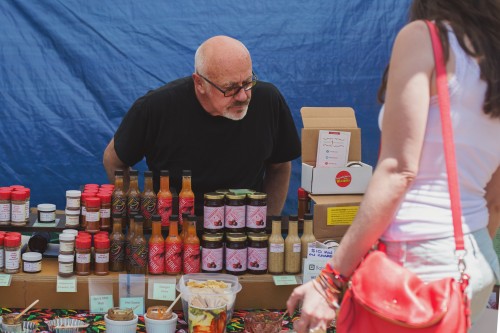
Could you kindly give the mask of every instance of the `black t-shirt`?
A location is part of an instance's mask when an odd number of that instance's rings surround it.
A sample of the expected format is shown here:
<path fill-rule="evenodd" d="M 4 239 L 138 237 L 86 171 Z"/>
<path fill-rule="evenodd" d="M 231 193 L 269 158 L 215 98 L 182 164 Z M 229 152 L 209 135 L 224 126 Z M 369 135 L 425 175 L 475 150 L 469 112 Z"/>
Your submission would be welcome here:
<path fill-rule="evenodd" d="M 192 187 L 196 200 L 197 214 L 200 214 L 203 203 L 203 194 L 219 189 L 244 188 L 261 191 L 266 165 L 290 161 L 300 156 L 300 141 L 289 108 L 279 90 L 272 84 L 259 81 L 253 89 L 248 111 L 243 120 L 235 121 L 219 116 L 212 116 L 205 111 L 195 96 L 194 85 L 191 76 L 176 80 L 148 93 L 137 100 L 127 113 L 114 136 L 115 150 L 121 161 L 128 165 L 132 166 L 146 157 L 146 163 L 154 175 L 155 191 L 159 188 L 159 170 L 170 170 L 170 185 L 179 192 L 181 188 L 181 170 L 192 170 Z"/>

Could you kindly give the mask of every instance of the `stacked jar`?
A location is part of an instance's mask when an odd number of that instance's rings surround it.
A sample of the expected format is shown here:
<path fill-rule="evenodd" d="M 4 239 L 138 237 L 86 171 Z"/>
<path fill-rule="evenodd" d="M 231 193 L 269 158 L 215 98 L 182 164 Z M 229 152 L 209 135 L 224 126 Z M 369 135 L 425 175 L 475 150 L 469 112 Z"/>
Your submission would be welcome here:
<path fill-rule="evenodd" d="M 8 274 L 15 274 L 20 271 L 21 255 L 21 234 L 17 232 L 10 232 L 5 234 L 4 235 L 3 242 L 4 268 L 4 272 Z"/>
<path fill-rule="evenodd" d="M 11 217 L 11 189 L 9 188 L 0 188 L 0 226 L 5 225 L 10 225 Z"/>
<path fill-rule="evenodd" d="M 59 235 L 59 251 L 58 262 L 59 264 L 58 275 L 63 278 L 70 277 L 74 275 L 74 260 L 75 238 L 75 234 L 71 233 L 64 232 Z"/>
<path fill-rule="evenodd" d="M 4 240 L 6 232 L 0 231 L 0 272 L 3 272 L 4 270 Z"/>
<path fill-rule="evenodd" d="M 78 227 L 80 223 L 81 201 L 82 192 L 78 190 L 67 190 L 66 193 L 65 221 L 65 228 L 74 228 Z"/>

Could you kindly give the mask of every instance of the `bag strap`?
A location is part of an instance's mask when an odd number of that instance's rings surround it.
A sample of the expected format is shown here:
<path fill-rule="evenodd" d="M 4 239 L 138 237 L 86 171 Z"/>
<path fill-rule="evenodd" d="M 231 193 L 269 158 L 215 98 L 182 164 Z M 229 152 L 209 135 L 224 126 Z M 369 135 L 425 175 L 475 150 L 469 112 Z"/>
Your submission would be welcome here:
<path fill-rule="evenodd" d="M 450 102 L 445 64 L 442 47 L 438 31 L 434 23 L 429 21 L 425 21 L 429 29 L 433 48 L 435 62 L 437 91 L 438 95 L 438 101 L 441 117 L 442 131 L 445 157 L 448 180 L 448 185 L 450 196 L 454 233 L 455 243 L 457 251 L 464 251 L 464 245 L 461 216 L 461 207 L 457 172 L 455 150 L 453 143 L 453 134 L 450 110 Z"/>

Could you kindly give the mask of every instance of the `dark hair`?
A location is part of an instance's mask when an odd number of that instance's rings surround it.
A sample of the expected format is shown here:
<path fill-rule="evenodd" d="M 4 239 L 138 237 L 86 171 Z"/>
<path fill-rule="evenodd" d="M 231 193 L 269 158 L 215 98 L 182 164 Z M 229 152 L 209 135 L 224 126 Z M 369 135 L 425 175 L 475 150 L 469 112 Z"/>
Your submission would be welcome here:
<path fill-rule="evenodd" d="M 488 84 L 483 107 L 485 113 L 495 118 L 500 118 L 500 2 L 496 0 L 414 0 L 410 10 L 409 21 L 422 20 L 431 20 L 435 21 L 440 34 L 440 38 L 442 42 L 446 60 L 449 58 L 449 43 L 446 28 L 443 22 L 448 22 L 453 30 L 462 49 L 470 56 L 478 59 L 482 79 Z M 384 73 L 378 93 L 378 100 L 383 103 L 387 82 L 388 66 Z M 465 42 L 466 36 L 470 41 L 472 49 L 468 47 Z"/>

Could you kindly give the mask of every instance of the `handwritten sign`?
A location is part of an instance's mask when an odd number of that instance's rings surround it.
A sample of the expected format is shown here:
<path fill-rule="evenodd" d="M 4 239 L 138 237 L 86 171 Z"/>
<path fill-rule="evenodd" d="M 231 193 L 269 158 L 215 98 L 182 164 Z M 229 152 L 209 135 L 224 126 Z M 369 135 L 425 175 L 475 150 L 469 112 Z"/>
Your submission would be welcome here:
<path fill-rule="evenodd" d="M 335 167 L 342 168 L 346 166 L 348 156 L 350 141 L 350 132 L 320 130 L 319 132 L 316 167 Z"/>
<path fill-rule="evenodd" d="M 9 274 L 0 274 L 0 287 L 6 287 L 10 286 L 11 282 L 11 275 Z"/>
<path fill-rule="evenodd" d="M 59 292 L 77 292 L 77 281 L 76 277 L 63 278 L 59 276 L 57 278 L 57 286 L 56 291 Z"/>
<path fill-rule="evenodd" d="M 335 251 L 334 249 L 322 248 L 317 248 L 309 246 L 308 251 L 307 258 L 324 258 L 328 259 L 332 258 L 333 255 Z"/>
<path fill-rule="evenodd" d="M 113 299 L 113 295 L 93 295 L 91 296 L 90 297 L 90 312 L 93 313 L 106 313 L 110 308 L 114 307 Z"/>
<path fill-rule="evenodd" d="M 142 297 L 124 297 L 120 298 L 120 308 L 131 308 L 135 314 L 139 315 L 143 315 L 144 313 L 144 298 Z"/>
<path fill-rule="evenodd" d="M 273 276 L 273 279 L 276 286 L 285 285 L 295 285 L 299 284 L 296 278 L 296 276 L 292 275 L 285 275 L 281 276 Z"/>
<path fill-rule="evenodd" d="M 154 283 L 153 288 L 153 297 L 151 298 L 158 300 L 171 301 L 175 300 L 175 296 L 176 291 L 175 288 L 175 284 L 163 283 Z"/>

